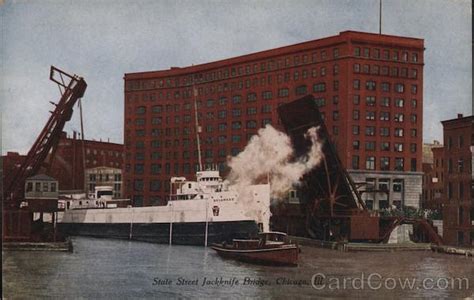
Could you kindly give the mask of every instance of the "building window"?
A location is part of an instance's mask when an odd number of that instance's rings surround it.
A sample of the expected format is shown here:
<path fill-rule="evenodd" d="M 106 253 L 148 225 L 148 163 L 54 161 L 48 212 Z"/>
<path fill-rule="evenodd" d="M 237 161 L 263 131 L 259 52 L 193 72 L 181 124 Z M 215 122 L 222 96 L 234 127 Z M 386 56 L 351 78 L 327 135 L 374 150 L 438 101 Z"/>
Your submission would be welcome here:
<path fill-rule="evenodd" d="M 137 106 L 136 113 L 137 114 L 145 114 L 146 112 L 146 107 L 144 106 L 139 106 L 138 108 Z"/>
<path fill-rule="evenodd" d="M 360 64 L 355 64 L 354 63 L 353 68 L 354 73 L 359 73 L 360 71 Z"/>
<path fill-rule="evenodd" d="M 241 97 L 240 95 L 236 95 L 232 97 L 232 102 L 233 104 L 237 104 L 241 103 Z"/>
<path fill-rule="evenodd" d="M 463 200 L 464 196 L 464 186 L 463 182 L 459 182 L 458 197 L 461 200 Z"/>
<path fill-rule="evenodd" d="M 378 65 L 374 65 L 373 67 L 372 65 L 372 69 L 371 74 L 378 75 L 379 75 L 380 71 L 380 67 Z"/>
<path fill-rule="evenodd" d="M 363 51 L 363 56 L 368 58 L 369 56 L 370 58 L 370 49 L 368 48 L 364 48 Z"/>
<path fill-rule="evenodd" d="M 453 196 L 453 191 L 452 182 L 448 182 L 447 191 L 448 199 L 451 200 Z"/>
<path fill-rule="evenodd" d="M 366 105 L 369 106 L 375 106 L 376 104 L 376 98 L 373 96 L 367 96 L 366 99 Z"/>
<path fill-rule="evenodd" d="M 151 164 L 151 174 L 155 174 L 154 175 L 162 173 L 161 172 L 161 164 Z"/>
<path fill-rule="evenodd" d="M 296 87 L 295 92 L 296 95 L 303 95 L 307 94 L 307 87 L 306 85 L 303 85 Z"/>
<path fill-rule="evenodd" d="M 297 81 L 299 78 L 299 72 L 297 71 L 295 71 L 293 75 L 294 79 L 294 81 Z"/>
<path fill-rule="evenodd" d="M 355 90 L 359 90 L 360 88 L 360 80 L 357 79 L 353 81 L 353 87 Z"/>
<path fill-rule="evenodd" d="M 417 129 L 411 129 L 411 137 L 416 137 L 417 135 Z"/>
<path fill-rule="evenodd" d="M 404 114 L 402 113 L 396 113 L 394 116 L 394 121 L 397 122 L 403 122 L 404 118 Z"/>
<path fill-rule="evenodd" d="M 365 150 L 370 151 L 375 151 L 376 146 L 376 142 L 374 141 L 366 141 L 365 146 Z"/>
<path fill-rule="evenodd" d="M 368 64 L 364 64 L 363 67 L 362 73 L 363 71 L 363 73 L 368 74 L 370 73 L 370 66 Z"/>
<path fill-rule="evenodd" d="M 417 171 L 416 170 L 417 161 L 416 158 L 411 158 L 410 163 L 410 170 L 413 172 Z"/>
<path fill-rule="evenodd" d="M 383 121 L 389 121 L 390 119 L 390 113 L 388 112 L 380 112 L 380 120 Z"/>
<path fill-rule="evenodd" d="M 366 81 L 366 89 L 369 90 L 376 90 L 376 82 L 374 81 Z"/>
<path fill-rule="evenodd" d="M 264 100 L 268 100 L 272 99 L 272 92 L 270 91 L 266 91 L 262 92 L 262 97 Z"/>
<path fill-rule="evenodd" d="M 377 114 L 373 111 L 367 111 L 366 114 L 366 120 L 375 120 L 376 116 L 374 115 Z"/>
<path fill-rule="evenodd" d="M 461 148 L 464 146 L 464 139 L 462 135 L 461 134 L 458 138 L 458 147 Z"/>
<path fill-rule="evenodd" d="M 242 126 L 240 121 L 236 121 L 231 123 L 233 124 L 231 125 L 233 130 L 241 129 Z"/>
<path fill-rule="evenodd" d="M 395 170 L 398 171 L 403 171 L 404 169 L 404 158 L 395 158 Z"/>
<path fill-rule="evenodd" d="M 395 128 L 395 133 L 393 134 L 397 137 L 403 137 L 404 133 L 403 135 L 403 128 Z"/>
<path fill-rule="evenodd" d="M 410 117 L 410 119 L 412 123 L 416 123 L 417 121 L 417 115 L 415 114 L 411 114 Z"/>
<path fill-rule="evenodd" d="M 399 99 L 395 99 L 395 106 L 398 107 L 404 107 L 404 99 L 398 98 Z"/>
<path fill-rule="evenodd" d="M 392 189 L 393 187 L 393 192 L 402 192 L 403 186 L 403 179 L 394 179 Z"/>
<path fill-rule="evenodd" d="M 373 57 L 377 59 L 381 58 L 380 57 L 380 49 L 374 49 L 374 50 L 373 54 L 374 53 Z"/>
<path fill-rule="evenodd" d="M 333 56 L 334 58 L 338 58 L 339 56 L 339 49 L 338 48 L 334 48 L 333 51 Z"/>
<path fill-rule="evenodd" d="M 373 156 L 369 156 L 367 157 L 366 158 L 366 169 L 369 170 L 375 170 L 375 157 Z"/>
<path fill-rule="evenodd" d="M 400 83 L 396 83 L 398 84 L 395 84 L 395 92 L 399 93 L 403 93 L 404 91 L 404 84 Z"/>
<path fill-rule="evenodd" d="M 416 62 L 414 63 L 418 62 L 418 57 L 417 53 L 412 53 L 412 62 Z"/>
<path fill-rule="evenodd" d="M 239 109 L 233 109 L 232 111 L 232 115 L 233 117 L 237 117 L 241 116 L 241 110 Z"/>
<path fill-rule="evenodd" d="M 383 97 L 381 101 L 380 102 L 380 106 L 385 107 L 389 107 L 390 105 L 390 98 L 386 97 Z"/>
<path fill-rule="evenodd" d="M 403 143 L 395 143 L 394 146 L 394 151 L 397 152 L 403 152 Z"/>
<path fill-rule="evenodd" d="M 162 105 L 156 105 L 152 107 L 152 112 L 155 113 L 161 113 L 162 111 Z"/>
<path fill-rule="evenodd" d="M 386 171 L 390 170 L 390 158 L 388 157 L 381 157 L 380 160 L 380 170 Z"/>
<path fill-rule="evenodd" d="M 360 129 L 360 127 L 356 125 L 355 124 L 352 128 L 353 135 L 359 135 Z"/>
<path fill-rule="evenodd" d="M 340 81 L 337 80 L 333 81 L 333 89 L 334 91 L 338 91 L 339 89 L 339 82 Z"/>
<path fill-rule="evenodd" d="M 365 135 L 368 136 L 374 136 L 375 134 L 375 127 L 373 126 L 366 126 L 365 131 Z"/>
<path fill-rule="evenodd" d="M 335 121 L 339 119 L 339 111 L 335 110 L 337 111 L 333 111 L 333 120 Z"/>
<path fill-rule="evenodd" d="M 232 135 L 232 143 L 239 143 L 241 140 L 241 135 Z"/>
<path fill-rule="evenodd" d="M 360 96 L 358 95 L 354 95 L 353 98 L 353 104 L 355 105 L 359 105 L 360 101 Z"/>
<path fill-rule="evenodd" d="M 256 128 L 257 126 L 257 122 L 254 120 L 249 120 L 248 122 L 247 120 L 246 127 L 251 129 L 252 128 Z"/>
<path fill-rule="evenodd" d="M 227 114 L 227 111 L 223 110 L 222 110 L 218 112 L 218 118 L 221 119 L 225 119 Z"/>
<path fill-rule="evenodd" d="M 141 118 L 139 118 L 135 120 L 135 124 L 138 126 L 142 126 L 145 125 L 145 119 Z"/>
<path fill-rule="evenodd" d="M 247 110 L 247 115 L 253 115 L 257 114 L 257 108 L 255 107 L 249 107 Z"/>
<path fill-rule="evenodd" d="M 352 168 L 355 169 L 359 169 L 359 156 L 354 155 L 353 157 L 352 155 Z"/>
<path fill-rule="evenodd" d="M 321 107 L 325 106 L 325 98 L 321 97 L 322 98 L 315 98 L 315 102 L 317 107 Z"/>
<path fill-rule="evenodd" d="M 333 67 L 333 75 L 338 75 L 339 73 L 339 67 L 336 63 Z"/>
<path fill-rule="evenodd" d="M 278 90 L 278 96 L 281 97 L 285 97 L 289 96 L 289 92 L 288 88 L 282 88 Z"/>
<path fill-rule="evenodd" d="M 262 106 L 262 113 L 270 113 L 272 110 L 272 106 L 270 104 L 266 104 Z"/>
<path fill-rule="evenodd" d="M 410 146 L 410 152 L 412 153 L 416 153 L 417 148 L 417 144 L 415 143 L 411 143 Z"/>
<path fill-rule="evenodd" d="M 383 151 L 390 151 L 390 142 L 382 142 L 381 144 L 381 148 L 379 148 Z"/>
<path fill-rule="evenodd" d="M 391 70 L 391 76 L 396 77 L 398 77 L 398 70 L 400 70 L 396 67 L 392 67 Z"/>
<path fill-rule="evenodd" d="M 313 85 L 313 92 L 325 92 L 326 88 L 326 86 L 324 82 L 320 83 L 317 83 Z"/>
<path fill-rule="evenodd" d="M 359 110 L 353 110 L 353 120 L 359 120 L 360 116 L 360 114 Z"/>
<path fill-rule="evenodd" d="M 220 105 L 222 106 L 227 104 L 227 98 L 225 97 L 220 97 L 219 100 L 219 105 Z"/>
<path fill-rule="evenodd" d="M 359 150 L 360 144 L 359 140 L 354 140 L 353 143 L 353 149 L 355 150 Z"/>
<path fill-rule="evenodd" d="M 411 86 L 411 93 L 413 94 L 417 94 L 417 86 L 418 85 L 414 84 L 412 85 Z"/>
<path fill-rule="evenodd" d="M 389 127 L 381 127 L 380 130 L 380 136 L 387 137 L 390 135 L 390 131 Z"/>
<path fill-rule="evenodd" d="M 354 50 L 354 55 L 356 56 L 360 56 L 360 47 L 355 47 Z"/>
<path fill-rule="evenodd" d="M 390 92 L 390 83 L 386 82 L 382 82 L 381 84 L 381 88 L 383 92 Z"/>
<path fill-rule="evenodd" d="M 257 98 L 256 93 L 249 93 L 247 96 L 247 102 L 253 102 L 257 100 Z"/>

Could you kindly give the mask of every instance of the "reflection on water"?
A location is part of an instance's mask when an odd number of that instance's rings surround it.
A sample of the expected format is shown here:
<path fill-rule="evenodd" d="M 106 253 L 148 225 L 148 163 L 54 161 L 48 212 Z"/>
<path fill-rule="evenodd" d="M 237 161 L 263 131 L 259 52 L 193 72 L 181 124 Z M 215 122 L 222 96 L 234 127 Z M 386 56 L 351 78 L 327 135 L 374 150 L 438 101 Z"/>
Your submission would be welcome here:
<path fill-rule="evenodd" d="M 474 295 L 474 260 L 470 258 L 425 252 L 371 253 L 347 253 L 315 248 L 303 248 L 299 267 L 280 267 L 258 266 L 222 259 L 209 248 L 186 246 L 173 246 L 115 240 L 84 238 L 74 238 L 74 253 L 32 252 L 3 252 L 3 296 L 7 298 L 43 297 L 70 298 L 197 298 L 217 297 L 224 298 L 258 297 L 265 298 L 302 297 L 395 297 L 399 298 L 414 297 L 465 297 Z M 469 286 L 444 286 L 450 278 L 467 278 Z M 402 288 L 397 281 L 404 278 L 415 281 L 415 286 Z M 316 286 L 312 286 L 312 279 L 318 272 L 320 281 L 315 281 Z M 433 284 L 423 288 L 422 281 L 430 283 L 433 279 Z M 440 280 L 440 286 L 435 285 Z"/>

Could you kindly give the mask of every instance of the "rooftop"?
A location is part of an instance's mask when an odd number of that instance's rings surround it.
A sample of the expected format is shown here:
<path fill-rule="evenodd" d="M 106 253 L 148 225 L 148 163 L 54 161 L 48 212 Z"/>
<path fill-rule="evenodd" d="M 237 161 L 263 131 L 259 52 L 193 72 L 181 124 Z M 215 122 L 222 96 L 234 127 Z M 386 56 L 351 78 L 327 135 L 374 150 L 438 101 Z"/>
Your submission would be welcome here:
<path fill-rule="evenodd" d="M 417 38 L 389 35 L 374 33 L 351 31 L 344 31 L 336 35 L 295 44 L 280 47 L 248 54 L 226 59 L 184 67 L 172 67 L 166 70 L 148 71 L 143 72 L 125 73 L 124 78 L 126 80 L 152 78 L 164 76 L 174 76 L 214 69 L 246 62 L 255 61 L 298 51 L 302 51 L 312 49 L 316 47 L 325 47 L 343 42 L 340 38 L 356 42 L 374 43 L 383 46 L 390 47 L 399 46 L 413 48 L 424 49 L 423 43 L 423 39 Z"/>

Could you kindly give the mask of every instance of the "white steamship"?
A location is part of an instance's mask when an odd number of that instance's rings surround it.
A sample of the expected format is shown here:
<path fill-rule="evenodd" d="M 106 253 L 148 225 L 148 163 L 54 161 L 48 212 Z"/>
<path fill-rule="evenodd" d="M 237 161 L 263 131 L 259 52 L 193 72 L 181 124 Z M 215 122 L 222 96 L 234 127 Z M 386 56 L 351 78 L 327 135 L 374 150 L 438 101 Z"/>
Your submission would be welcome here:
<path fill-rule="evenodd" d="M 248 186 L 245 191 L 240 194 L 220 178 L 219 171 L 213 170 L 196 172 L 197 181 L 189 181 L 182 177 L 171 177 L 171 187 L 173 192 L 166 206 L 134 207 L 117 208 L 115 204 L 110 205 L 102 196 L 92 200 L 81 199 L 67 200 L 64 204 L 64 211 L 59 212 L 57 224 L 59 230 L 65 234 L 138 240 L 162 243 L 202 245 L 227 241 L 237 238 L 247 238 L 261 231 L 269 231 L 270 209 L 270 187 L 268 183 Z"/>

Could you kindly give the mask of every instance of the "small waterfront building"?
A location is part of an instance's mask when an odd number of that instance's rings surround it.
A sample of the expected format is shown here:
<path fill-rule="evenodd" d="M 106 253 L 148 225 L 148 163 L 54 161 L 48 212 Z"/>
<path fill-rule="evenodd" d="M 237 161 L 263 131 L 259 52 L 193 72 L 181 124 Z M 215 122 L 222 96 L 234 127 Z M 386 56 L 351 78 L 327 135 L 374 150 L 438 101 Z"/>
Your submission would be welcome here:
<path fill-rule="evenodd" d="M 56 179 L 44 174 L 39 174 L 34 176 L 27 178 L 25 182 L 25 199 L 28 203 L 28 207 L 31 211 L 38 212 L 52 212 L 57 211 L 58 205 L 57 206 L 59 194 L 58 189 L 58 182 Z"/>

